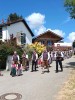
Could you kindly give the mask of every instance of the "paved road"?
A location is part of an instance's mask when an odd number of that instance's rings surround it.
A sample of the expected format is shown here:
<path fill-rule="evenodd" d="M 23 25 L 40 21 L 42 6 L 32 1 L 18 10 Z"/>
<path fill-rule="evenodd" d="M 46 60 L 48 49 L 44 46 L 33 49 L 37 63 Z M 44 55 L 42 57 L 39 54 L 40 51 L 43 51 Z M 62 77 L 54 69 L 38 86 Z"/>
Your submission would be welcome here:
<path fill-rule="evenodd" d="M 25 73 L 24 71 L 22 76 L 11 77 L 9 74 L 11 73 L 8 71 L 1 72 L 5 75 L 3 76 L 1 76 L 0 79 L 0 95 L 2 95 L 6 93 L 18 93 L 22 95 L 22 99 L 20 100 L 55 100 L 55 98 L 58 92 L 61 88 L 65 81 L 66 81 L 71 70 L 72 69 L 75 67 L 75 57 L 73 57 L 68 59 L 67 59 L 64 61 L 63 62 L 64 71 L 63 72 L 55 73 L 55 63 L 54 61 L 51 65 L 52 67 L 50 69 L 50 73 L 41 74 L 41 68 L 37 69 L 40 71 L 34 72 L 30 72 L 30 70 L 26 72 Z"/>

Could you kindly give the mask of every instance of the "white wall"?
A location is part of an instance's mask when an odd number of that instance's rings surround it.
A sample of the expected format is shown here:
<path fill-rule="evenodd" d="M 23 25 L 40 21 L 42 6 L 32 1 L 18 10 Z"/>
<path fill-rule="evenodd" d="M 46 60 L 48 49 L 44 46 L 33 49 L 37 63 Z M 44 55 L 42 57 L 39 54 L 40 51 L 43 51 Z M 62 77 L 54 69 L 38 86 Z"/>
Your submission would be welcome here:
<path fill-rule="evenodd" d="M 54 43 L 55 48 L 57 45 L 64 46 L 72 46 L 72 43 Z"/>
<path fill-rule="evenodd" d="M 9 39 L 10 34 L 9 36 L 8 31 L 7 26 L 6 26 L 2 28 L 2 41 L 6 41 L 4 40 Z"/>
<path fill-rule="evenodd" d="M 3 42 L 5 39 L 9 39 L 10 38 L 10 34 L 13 34 L 16 38 L 17 33 L 25 33 L 26 35 L 26 43 L 30 44 L 31 42 L 32 44 L 32 37 L 29 31 L 26 27 L 23 22 L 17 22 L 19 23 L 12 24 L 9 26 L 3 27 L 2 31 L 3 29 L 3 40 L 2 38 Z"/>

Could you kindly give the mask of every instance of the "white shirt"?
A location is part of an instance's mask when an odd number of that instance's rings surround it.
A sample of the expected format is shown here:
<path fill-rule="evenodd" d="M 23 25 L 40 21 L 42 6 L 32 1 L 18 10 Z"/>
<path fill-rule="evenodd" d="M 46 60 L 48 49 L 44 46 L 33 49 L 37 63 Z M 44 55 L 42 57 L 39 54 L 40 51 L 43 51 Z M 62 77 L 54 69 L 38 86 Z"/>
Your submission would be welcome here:
<path fill-rule="evenodd" d="M 61 57 L 64 57 L 63 53 L 61 51 Z M 56 57 L 57 51 L 54 56 L 55 56 L 55 59 Z"/>

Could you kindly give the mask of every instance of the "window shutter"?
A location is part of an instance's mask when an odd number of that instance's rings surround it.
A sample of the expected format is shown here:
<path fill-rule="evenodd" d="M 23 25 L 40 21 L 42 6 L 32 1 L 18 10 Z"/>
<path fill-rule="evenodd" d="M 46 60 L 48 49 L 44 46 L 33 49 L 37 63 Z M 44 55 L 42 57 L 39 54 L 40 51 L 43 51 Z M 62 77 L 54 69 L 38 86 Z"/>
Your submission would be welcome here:
<path fill-rule="evenodd" d="M 26 44 L 26 34 L 25 33 L 21 33 L 21 44 Z"/>
<path fill-rule="evenodd" d="M 2 39 L 2 28 L 0 28 L 0 39 Z"/>
<path fill-rule="evenodd" d="M 17 33 L 17 37 L 16 35 L 17 39 L 17 45 L 21 45 L 21 33 Z"/>

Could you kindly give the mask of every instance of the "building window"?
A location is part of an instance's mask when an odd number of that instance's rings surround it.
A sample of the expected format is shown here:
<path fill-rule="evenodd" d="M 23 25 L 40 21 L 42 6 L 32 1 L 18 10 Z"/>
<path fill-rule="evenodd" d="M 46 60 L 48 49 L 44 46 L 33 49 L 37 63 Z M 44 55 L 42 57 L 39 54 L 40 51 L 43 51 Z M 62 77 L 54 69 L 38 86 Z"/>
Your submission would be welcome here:
<path fill-rule="evenodd" d="M 27 34 L 23 33 L 18 32 L 16 37 L 17 37 L 16 41 L 17 39 L 17 45 L 21 45 L 26 44 L 26 35 Z"/>
<path fill-rule="evenodd" d="M 47 45 L 52 45 L 52 43 L 49 39 L 47 42 Z"/>
<path fill-rule="evenodd" d="M 2 39 L 2 28 L 0 28 L 0 39 Z"/>
<path fill-rule="evenodd" d="M 26 42 L 26 34 L 25 33 L 21 33 L 21 44 L 25 44 Z"/>

